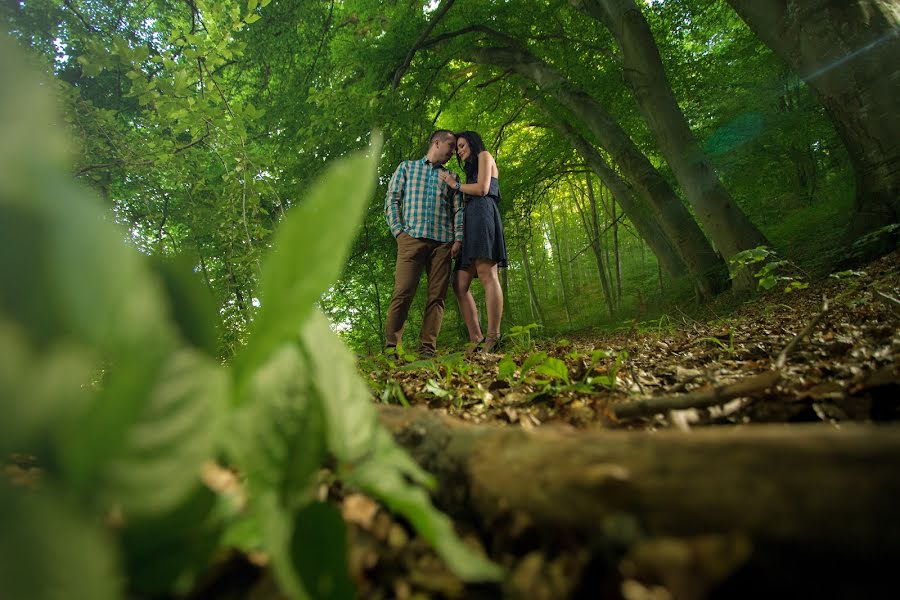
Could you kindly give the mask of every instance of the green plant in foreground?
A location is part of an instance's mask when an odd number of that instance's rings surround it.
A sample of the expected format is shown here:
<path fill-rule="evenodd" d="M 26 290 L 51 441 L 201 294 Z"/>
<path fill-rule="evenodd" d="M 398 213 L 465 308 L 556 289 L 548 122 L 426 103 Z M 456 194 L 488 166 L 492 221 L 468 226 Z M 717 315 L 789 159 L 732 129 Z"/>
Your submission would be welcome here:
<path fill-rule="evenodd" d="M 259 288 L 260 305 L 249 340 L 229 367 L 223 366 L 179 318 L 205 305 L 195 294 L 167 294 L 161 277 L 141 255 L 124 245 L 124 233 L 111 226 L 98 200 L 70 182 L 59 164 L 59 134 L 42 128 L 53 121 L 43 86 L 21 68 L 4 45 L 0 50 L 0 79 L 17 83 L 0 89 L 0 163 L 7 165 L 0 173 L 0 276 L 4 282 L 0 301 L 0 457 L 21 451 L 36 456 L 45 472 L 37 490 L 16 489 L 0 478 L 0 588 L 4 597 L 90 599 L 182 595 L 229 545 L 266 552 L 280 591 L 290 598 L 343 598 L 353 594 L 345 561 L 343 521 L 330 505 L 316 502 L 318 473 L 327 460 L 346 485 L 367 492 L 406 517 L 458 575 L 467 580 L 495 580 L 501 575 L 499 568 L 474 554 L 454 533 L 452 522 L 432 506 L 426 490 L 434 481 L 403 452 L 380 425 L 367 387 L 357 374 L 354 357 L 314 307 L 319 295 L 338 277 L 375 182 L 380 143 L 332 164 L 282 223 L 263 268 Z M 241 473 L 248 500 L 244 509 L 202 485 L 201 467 L 220 459 Z"/>
<path fill-rule="evenodd" d="M 732 280 L 744 269 L 749 269 L 753 265 L 759 266 L 758 270 L 753 271 L 753 275 L 758 281 L 758 287 L 767 290 L 771 289 L 780 283 L 786 284 L 783 291 L 788 293 L 809 287 L 808 276 L 798 266 L 788 260 L 780 259 L 775 251 L 765 246 L 760 246 L 737 253 L 729 261 L 734 268 L 731 274 Z"/>
<path fill-rule="evenodd" d="M 509 332 L 504 336 L 511 344 L 511 350 L 514 352 L 526 352 L 534 349 L 534 341 L 532 335 L 532 331 L 541 327 L 538 323 L 531 323 L 526 325 L 516 325 L 510 328 Z"/>

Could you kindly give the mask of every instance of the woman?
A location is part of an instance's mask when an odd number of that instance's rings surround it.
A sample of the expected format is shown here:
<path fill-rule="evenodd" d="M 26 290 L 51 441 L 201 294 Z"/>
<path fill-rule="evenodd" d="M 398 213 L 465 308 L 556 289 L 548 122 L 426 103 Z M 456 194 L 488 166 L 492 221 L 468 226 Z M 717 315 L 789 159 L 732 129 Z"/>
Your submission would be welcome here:
<path fill-rule="evenodd" d="M 501 340 L 500 328 L 503 306 L 503 296 L 498 275 L 498 267 L 507 267 L 507 257 L 502 225 L 497 204 L 500 199 L 498 180 L 499 172 L 493 156 L 487 151 L 479 134 L 472 131 L 457 133 L 457 156 L 465 171 L 466 183 L 462 185 L 449 171 L 441 171 L 440 176 L 443 181 L 466 195 L 464 214 L 464 236 L 462 246 L 454 269 L 453 286 L 471 342 L 483 344 L 483 351 L 488 352 L 498 347 Z M 483 337 L 478 317 L 476 304 L 470 290 L 470 285 L 473 277 L 479 277 L 484 288 L 488 319 L 488 335 Z"/>

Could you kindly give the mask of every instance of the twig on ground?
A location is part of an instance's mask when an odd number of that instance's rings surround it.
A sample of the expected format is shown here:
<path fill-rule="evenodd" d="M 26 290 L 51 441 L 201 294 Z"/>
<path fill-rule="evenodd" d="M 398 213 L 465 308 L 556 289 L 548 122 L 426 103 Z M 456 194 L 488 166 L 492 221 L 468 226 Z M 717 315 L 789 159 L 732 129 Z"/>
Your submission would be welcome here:
<path fill-rule="evenodd" d="M 781 370 L 785 364 L 787 356 L 797 345 L 801 341 L 810 334 L 813 329 L 822 319 L 829 309 L 828 299 L 823 296 L 823 304 L 822 309 L 818 315 L 796 336 L 789 342 L 779 354 L 773 367 L 777 370 Z"/>
<path fill-rule="evenodd" d="M 897 298 L 891 295 L 875 289 L 875 293 L 879 296 L 885 301 L 895 314 L 900 314 L 900 299 Z"/>
<path fill-rule="evenodd" d="M 652 398 L 648 398 L 616 405 L 612 409 L 616 417 L 620 419 L 647 416 L 672 410 L 681 410 L 691 408 L 704 408 L 725 403 L 735 398 L 752 396 L 765 391 L 774 385 L 781 377 L 781 372 L 777 370 L 771 370 L 736 382 L 690 393 Z"/>

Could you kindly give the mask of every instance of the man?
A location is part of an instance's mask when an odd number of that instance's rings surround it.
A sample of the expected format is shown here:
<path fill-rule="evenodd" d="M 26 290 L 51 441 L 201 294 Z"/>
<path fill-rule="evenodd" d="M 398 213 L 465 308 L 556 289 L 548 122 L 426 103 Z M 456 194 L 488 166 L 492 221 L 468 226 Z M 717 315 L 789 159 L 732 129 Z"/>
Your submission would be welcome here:
<path fill-rule="evenodd" d="M 391 178 L 385 201 L 385 214 L 387 223 L 397 242 L 397 254 L 394 289 L 388 311 L 385 332 L 387 348 L 394 348 L 402 339 L 403 328 L 423 270 L 427 276 L 427 302 L 422 325 L 420 354 L 427 357 L 434 355 L 444 311 L 444 300 L 450 279 L 451 261 L 460 251 L 463 232 L 463 206 L 458 179 L 455 186 L 448 186 L 438 177 L 444 165 L 455 152 L 456 138 L 450 130 L 438 130 L 431 135 L 427 154 L 421 159 L 402 162 Z"/>

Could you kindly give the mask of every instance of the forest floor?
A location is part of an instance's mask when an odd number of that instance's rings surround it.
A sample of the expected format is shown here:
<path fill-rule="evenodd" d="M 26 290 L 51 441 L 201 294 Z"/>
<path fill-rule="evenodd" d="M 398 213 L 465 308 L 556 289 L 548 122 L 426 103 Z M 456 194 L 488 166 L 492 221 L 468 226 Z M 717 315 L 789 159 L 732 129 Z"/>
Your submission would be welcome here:
<path fill-rule="evenodd" d="M 879 422 L 900 420 L 900 252 L 895 252 L 861 269 L 834 274 L 793 293 L 771 292 L 731 308 L 709 307 L 705 318 L 687 316 L 680 312 L 618 332 L 584 331 L 558 339 L 531 340 L 526 330 L 509 340 L 500 353 L 446 353 L 426 362 L 376 357 L 360 365 L 381 402 L 416 405 L 465 422 L 534 431 L 544 429 L 575 431 L 691 429 L 713 426 L 732 427 L 743 424 L 823 422 L 838 427 L 845 421 Z M 467 586 L 450 574 L 426 544 L 408 527 L 367 497 L 337 492 L 334 496 L 351 528 L 351 569 L 363 598 L 465 598 L 480 597 L 553 598 L 594 596 L 597 589 L 612 589 L 605 597 L 646 598 L 680 597 L 665 586 L 648 586 L 618 578 L 584 593 L 589 562 L 584 549 L 532 548 L 525 552 L 496 545 L 485 532 L 458 520 L 461 533 L 474 547 L 491 547 L 490 556 L 511 573 L 502 587 Z M 673 410 L 646 406 L 660 400 L 680 402 L 683 408 Z"/>

